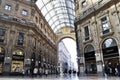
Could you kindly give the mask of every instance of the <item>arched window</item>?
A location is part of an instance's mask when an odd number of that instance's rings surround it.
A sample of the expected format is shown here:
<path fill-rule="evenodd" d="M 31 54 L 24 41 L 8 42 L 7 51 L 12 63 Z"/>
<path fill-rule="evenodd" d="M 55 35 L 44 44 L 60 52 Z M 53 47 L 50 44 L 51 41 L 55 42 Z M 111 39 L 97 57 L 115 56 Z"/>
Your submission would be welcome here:
<path fill-rule="evenodd" d="M 107 58 L 111 59 L 109 58 L 114 58 L 119 56 L 118 51 L 118 49 L 117 44 L 115 40 L 111 38 L 110 38 L 108 39 L 107 39 L 103 42 L 102 47 L 103 55 L 104 59 L 109 59 Z"/>
<path fill-rule="evenodd" d="M 13 53 L 13 55 L 17 55 L 24 56 L 23 51 L 21 50 L 15 50 Z"/>
<path fill-rule="evenodd" d="M 94 47 L 91 45 L 87 45 L 85 49 L 85 55 L 84 53 L 85 57 L 85 61 L 94 60 L 95 60 L 95 54 Z"/>
<path fill-rule="evenodd" d="M 117 46 L 117 44 L 115 40 L 111 38 L 106 40 L 103 42 L 102 49 L 103 47 L 103 49 L 111 47 Z"/>
<path fill-rule="evenodd" d="M 94 51 L 94 47 L 91 45 L 87 45 L 85 49 L 85 53 L 91 52 Z"/>

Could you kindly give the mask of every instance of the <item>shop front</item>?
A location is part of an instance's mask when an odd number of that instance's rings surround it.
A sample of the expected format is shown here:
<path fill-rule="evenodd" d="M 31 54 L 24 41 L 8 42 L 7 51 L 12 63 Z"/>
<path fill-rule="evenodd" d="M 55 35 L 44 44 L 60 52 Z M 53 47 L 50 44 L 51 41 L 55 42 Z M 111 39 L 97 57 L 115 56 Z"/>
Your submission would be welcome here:
<path fill-rule="evenodd" d="M 87 47 L 86 45 L 85 51 L 85 55 L 84 53 L 85 59 L 85 73 L 88 74 L 96 74 L 97 72 L 96 60 L 95 55 L 94 47 L 92 45 L 88 45 Z"/>
<path fill-rule="evenodd" d="M 103 55 L 104 65 L 109 65 L 109 67 L 114 68 L 116 68 L 118 63 L 119 63 L 119 53 L 116 41 L 114 39 L 110 38 L 106 40 L 105 40 L 102 45 L 102 49 Z M 115 75 L 115 73 L 112 74 Z"/>
<path fill-rule="evenodd" d="M 0 47 L 0 74 L 4 73 L 3 72 L 3 66 L 4 62 L 5 52 L 4 48 Z"/>
<path fill-rule="evenodd" d="M 15 50 L 12 55 L 12 59 L 11 68 L 11 74 L 14 75 L 22 75 L 24 70 L 24 54 L 22 50 Z"/>

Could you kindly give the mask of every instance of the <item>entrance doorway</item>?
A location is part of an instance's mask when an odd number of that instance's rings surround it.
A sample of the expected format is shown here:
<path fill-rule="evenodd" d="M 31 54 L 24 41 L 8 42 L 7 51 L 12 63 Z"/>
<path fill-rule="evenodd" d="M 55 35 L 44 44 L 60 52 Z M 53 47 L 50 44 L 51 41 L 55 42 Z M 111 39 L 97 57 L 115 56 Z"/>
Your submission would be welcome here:
<path fill-rule="evenodd" d="M 12 59 L 11 70 L 11 74 L 16 75 L 22 75 L 23 74 L 24 66 L 24 55 L 23 51 L 18 49 L 19 50 L 15 50 L 12 55 Z"/>
<path fill-rule="evenodd" d="M 114 68 L 116 68 L 118 63 L 119 63 L 119 54 L 117 44 L 115 40 L 111 38 L 108 38 L 110 39 L 106 39 L 103 43 L 102 45 L 103 57 L 104 63 L 107 65 L 109 65 L 109 67 Z M 114 74 L 112 70 L 112 74 L 115 75 L 115 72 Z"/>
<path fill-rule="evenodd" d="M 88 45 L 87 47 L 86 45 L 85 51 L 85 55 L 84 53 L 85 59 L 85 68 L 86 66 L 85 73 L 88 74 L 96 74 L 97 72 L 96 61 L 94 47 L 92 45 Z"/>

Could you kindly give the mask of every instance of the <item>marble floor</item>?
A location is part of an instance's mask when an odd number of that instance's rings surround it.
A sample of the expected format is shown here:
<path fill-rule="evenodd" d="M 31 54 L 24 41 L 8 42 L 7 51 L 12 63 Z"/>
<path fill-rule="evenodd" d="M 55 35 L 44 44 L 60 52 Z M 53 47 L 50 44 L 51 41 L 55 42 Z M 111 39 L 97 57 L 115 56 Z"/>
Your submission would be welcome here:
<path fill-rule="evenodd" d="M 60 77 L 62 76 L 56 77 L 57 76 L 52 76 L 44 77 L 46 76 L 42 77 L 33 78 L 25 77 L 0 77 L 0 80 L 120 80 L 120 78 L 118 77 L 108 77 L 108 78 L 93 76 L 89 76 L 79 77 L 76 75 L 70 75 L 72 76 L 68 75 L 66 76 L 64 76 Z"/>

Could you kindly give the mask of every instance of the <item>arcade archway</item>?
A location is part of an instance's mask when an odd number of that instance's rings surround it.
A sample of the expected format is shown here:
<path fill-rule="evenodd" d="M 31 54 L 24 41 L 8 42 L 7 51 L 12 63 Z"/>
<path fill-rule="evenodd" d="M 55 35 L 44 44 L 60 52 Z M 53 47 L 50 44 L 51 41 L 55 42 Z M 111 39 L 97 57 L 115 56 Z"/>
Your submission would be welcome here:
<path fill-rule="evenodd" d="M 59 61 L 60 74 L 61 73 L 67 73 L 75 71 L 78 71 L 78 69 L 77 65 L 78 67 L 77 62 L 77 56 L 76 47 L 75 40 L 69 37 L 66 38 L 66 37 L 62 39 L 61 39 L 58 46 L 58 53 L 59 57 L 58 55 Z"/>

